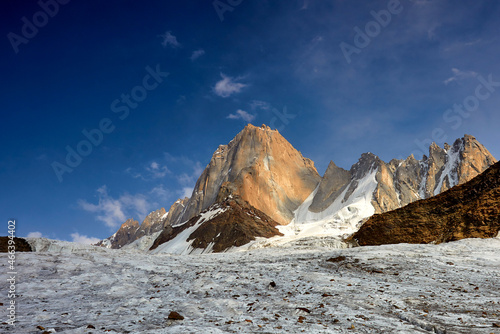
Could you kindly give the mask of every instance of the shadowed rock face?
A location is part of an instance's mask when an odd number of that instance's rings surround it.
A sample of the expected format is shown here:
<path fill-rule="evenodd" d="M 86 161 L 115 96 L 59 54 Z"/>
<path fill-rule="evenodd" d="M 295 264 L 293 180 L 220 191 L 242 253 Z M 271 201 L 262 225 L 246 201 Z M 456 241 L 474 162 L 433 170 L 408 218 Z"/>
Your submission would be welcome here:
<path fill-rule="evenodd" d="M 14 241 L 15 251 L 18 252 L 32 252 L 32 248 L 26 240 L 22 238 L 14 237 Z M 9 237 L 0 237 L 0 253 L 7 253 L 9 244 L 8 245 Z"/>
<path fill-rule="evenodd" d="M 185 210 L 172 222 L 173 226 L 179 225 L 195 216 L 215 203 L 222 185 L 228 181 L 231 185 L 233 194 L 239 196 L 253 207 L 266 213 L 280 224 L 288 224 L 293 217 L 293 212 L 308 196 L 315 188 L 321 179 L 312 161 L 303 157 L 297 150 L 276 131 L 266 126 L 258 127 L 249 124 L 227 145 L 222 145 L 218 148 L 197 182 L 192 195 L 186 206 Z"/>
<path fill-rule="evenodd" d="M 497 236 L 500 229 L 500 163 L 497 163 L 483 173 L 468 182 L 453 188 L 441 194 L 431 198 L 412 203 L 400 209 L 382 214 L 372 216 L 353 237 L 361 245 L 375 245 L 401 243 L 429 243 L 434 242 L 438 243 L 459 240 L 465 238 L 488 238 Z M 475 168 L 471 164 L 462 169 L 468 173 Z"/>
<path fill-rule="evenodd" d="M 325 210 L 338 197 L 349 183 L 351 179 L 351 173 L 335 165 L 335 163 L 331 161 L 318 187 L 318 190 L 309 209 L 311 212 L 320 212 Z"/>
<path fill-rule="evenodd" d="M 218 201 L 200 214 L 190 219 L 187 223 L 171 228 L 166 228 L 155 241 L 151 249 L 155 249 L 162 244 L 166 243 L 174 239 L 183 231 L 199 223 L 199 226 L 185 239 L 188 242 L 192 241 L 191 247 L 205 250 L 210 249 L 214 252 L 222 252 L 232 247 L 238 247 L 246 244 L 258 237 L 269 238 L 278 235 L 282 235 L 276 227 L 279 224 L 261 211 L 253 207 L 238 196 L 229 195 L 226 199 Z M 221 213 L 203 222 L 203 213 L 221 211 Z M 223 187 L 225 192 L 228 189 Z"/>

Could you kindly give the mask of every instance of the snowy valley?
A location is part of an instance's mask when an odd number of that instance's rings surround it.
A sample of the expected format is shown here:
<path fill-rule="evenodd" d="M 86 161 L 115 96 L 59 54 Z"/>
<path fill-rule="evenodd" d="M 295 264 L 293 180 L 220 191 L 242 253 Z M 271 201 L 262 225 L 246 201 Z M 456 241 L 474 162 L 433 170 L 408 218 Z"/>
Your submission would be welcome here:
<path fill-rule="evenodd" d="M 200 255 L 151 255 L 129 250 L 116 250 L 87 246 L 76 247 L 72 244 L 40 239 L 30 239 L 31 244 L 37 243 L 41 252 L 17 254 L 19 320 L 15 328 L 17 333 L 301 333 L 500 333 L 500 238 L 487 239 L 469 239 L 438 245 L 410 245 L 406 244 L 336 249 L 296 244 L 291 247 L 266 248 L 242 252 Z M 180 313 L 184 320 L 168 320 L 171 311 Z M 0 327 L 3 333 L 10 328 L 4 323 Z M 0 286 L 5 292 L 7 283 L 2 279 Z M 3 260 L 2 271 L 7 271 Z"/>

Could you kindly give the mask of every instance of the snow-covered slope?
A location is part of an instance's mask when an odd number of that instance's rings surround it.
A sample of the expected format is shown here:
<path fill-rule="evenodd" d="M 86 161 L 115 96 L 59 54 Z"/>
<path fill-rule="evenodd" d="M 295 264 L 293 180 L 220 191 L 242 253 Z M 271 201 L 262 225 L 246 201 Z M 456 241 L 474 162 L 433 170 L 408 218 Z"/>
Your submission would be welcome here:
<path fill-rule="evenodd" d="M 316 193 L 316 189 L 308 198 L 295 212 L 295 217 L 289 225 L 285 226 L 279 227 L 280 231 L 287 236 L 293 235 L 298 237 L 315 236 L 346 236 L 355 232 L 358 228 L 358 224 L 365 218 L 369 217 L 375 213 L 375 209 L 371 203 L 373 194 L 377 186 L 377 182 L 375 178 L 378 169 L 376 168 L 369 171 L 361 180 L 357 181 L 352 193 L 348 196 L 347 191 L 352 188 L 348 185 L 338 198 L 325 210 L 317 213 L 309 211 L 309 207 Z"/>
<path fill-rule="evenodd" d="M 150 249 L 154 242 L 156 238 L 160 235 L 161 231 L 159 231 L 150 235 L 146 235 L 138 239 L 133 242 L 122 247 L 121 249 L 128 250 L 136 251 L 140 251 L 144 252 Z"/>
<path fill-rule="evenodd" d="M 4 323 L 0 324 L 0 333 L 42 333 L 36 326 L 43 326 L 47 331 L 70 334 L 97 333 L 316 333 L 453 333 L 480 334 L 499 333 L 500 306 L 500 239 L 469 239 L 440 245 L 390 245 L 339 250 L 323 249 L 268 248 L 241 253 L 188 256 L 156 255 L 102 249 L 98 252 L 78 252 L 62 256 L 58 253 L 16 253 L 16 263 L 19 280 L 15 287 L 19 293 L 16 298 L 18 321 L 14 330 Z M 167 320 L 171 311 L 178 312 L 185 320 Z M 8 281 L 1 279 L 0 290 L 8 291 Z M 0 270 L 7 273 L 7 261 L 1 261 Z"/>
<path fill-rule="evenodd" d="M 202 213 L 194 225 L 185 229 L 181 232 L 173 239 L 167 242 L 162 244 L 151 252 L 154 254 L 164 253 L 177 254 L 181 255 L 184 254 L 196 254 L 211 253 L 213 245 L 205 249 L 194 248 L 191 246 L 194 240 L 194 239 L 188 241 L 188 239 L 195 230 L 200 227 L 203 222 L 208 221 L 225 212 L 225 208 L 223 208 L 216 206 L 215 208 Z"/>

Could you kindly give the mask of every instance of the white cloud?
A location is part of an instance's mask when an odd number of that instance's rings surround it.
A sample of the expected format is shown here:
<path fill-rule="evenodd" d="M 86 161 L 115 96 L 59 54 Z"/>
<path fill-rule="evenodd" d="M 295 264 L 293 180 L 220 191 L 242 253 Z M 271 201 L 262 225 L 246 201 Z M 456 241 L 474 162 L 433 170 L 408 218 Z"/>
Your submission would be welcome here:
<path fill-rule="evenodd" d="M 161 44 L 164 47 L 170 46 L 174 48 L 177 48 L 181 46 L 177 39 L 174 35 L 172 35 L 171 31 L 168 31 L 161 35 L 161 37 L 163 40 Z"/>
<path fill-rule="evenodd" d="M 192 194 L 194 188 L 190 187 L 183 187 L 181 193 L 181 198 L 185 198 L 186 197 L 190 198 Z"/>
<path fill-rule="evenodd" d="M 84 235 L 80 235 L 79 233 L 71 233 L 72 241 L 73 242 L 81 244 L 95 244 L 100 241 L 100 239 L 92 237 L 88 237 Z"/>
<path fill-rule="evenodd" d="M 133 168 L 129 167 L 128 168 L 124 170 L 126 174 L 130 174 L 133 178 L 140 178 L 144 180 L 145 179 L 143 175 L 142 174 L 135 171 L 134 170 Z"/>
<path fill-rule="evenodd" d="M 243 88 L 247 86 L 248 85 L 236 82 L 239 78 L 233 78 L 225 75 L 221 73 L 222 80 L 218 81 L 215 86 L 214 88 L 214 92 L 219 96 L 225 98 L 230 96 L 236 93 L 239 93 Z"/>
<path fill-rule="evenodd" d="M 116 199 L 108 195 L 107 188 L 105 185 L 96 190 L 99 198 L 97 204 L 90 203 L 82 199 L 78 200 L 79 207 L 85 211 L 97 214 L 96 219 L 105 223 L 107 227 L 115 228 L 122 224 L 128 217 L 139 217 L 140 220 L 145 217 L 152 207 L 147 201 L 145 196 L 141 194 L 131 195 L 129 194 L 125 194 Z"/>
<path fill-rule="evenodd" d="M 191 56 L 190 58 L 192 62 L 193 61 L 197 59 L 205 54 L 205 51 L 203 49 L 199 49 L 199 50 L 194 51 Z"/>
<path fill-rule="evenodd" d="M 240 110 L 237 110 L 235 114 L 230 114 L 226 117 L 229 119 L 241 119 L 245 121 L 250 123 L 251 122 L 255 119 L 255 115 L 250 114 L 247 112 L 243 110 L 239 109 Z"/>
<path fill-rule="evenodd" d="M 27 238 L 42 238 L 43 236 L 41 232 L 30 232 L 29 234 L 28 232 Z"/>
<path fill-rule="evenodd" d="M 462 80 L 468 78 L 472 78 L 477 76 L 478 74 L 477 72 L 471 71 L 462 71 L 456 68 L 452 68 L 453 76 L 449 78 L 444 81 L 444 84 L 447 85 L 452 82 Z"/>

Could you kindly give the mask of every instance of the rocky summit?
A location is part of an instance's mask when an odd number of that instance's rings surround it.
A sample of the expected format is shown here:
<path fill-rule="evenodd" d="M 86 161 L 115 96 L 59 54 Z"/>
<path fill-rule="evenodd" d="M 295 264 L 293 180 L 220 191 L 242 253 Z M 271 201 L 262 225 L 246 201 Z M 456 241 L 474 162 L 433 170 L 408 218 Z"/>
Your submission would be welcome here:
<path fill-rule="evenodd" d="M 147 236 L 163 230 L 165 221 L 167 217 L 167 213 L 164 208 L 151 212 L 144 220 L 141 224 L 132 218 L 123 223 L 117 232 L 110 237 L 100 241 L 95 245 L 109 248 L 118 249 L 139 239 L 144 236 Z"/>
<path fill-rule="evenodd" d="M 490 238 L 498 235 L 500 228 L 500 163 L 497 163 L 483 173 L 471 180 L 434 197 L 412 203 L 402 208 L 386 213 L 372 216 L 352 237 L 361 245 L 375 245 L 399 243 L 438 243 L 458 240 L 466 238 Z"/>
<path fill-rule="evenodd" d="M 264 212 L 280 224 L 288 224 L 294 217 L 293 213 L 297 208 L 315 188 L 321 179 L 312 161 L 304 157 L 276 130 L 272 130 L 266 126 L 257 127 L 249 124 L 227 145 L 220 145 L 214 153 L 210 162 L 199 178 L 194 188 L 192 195 L 181 214 L 172 221 L 173 226 L 180 224 L 187 221 L 215 203 L 223 183 L 227 183 L 232 193 L 239 196 L 255 208 Z"/>

